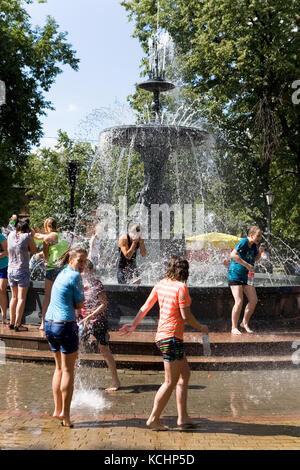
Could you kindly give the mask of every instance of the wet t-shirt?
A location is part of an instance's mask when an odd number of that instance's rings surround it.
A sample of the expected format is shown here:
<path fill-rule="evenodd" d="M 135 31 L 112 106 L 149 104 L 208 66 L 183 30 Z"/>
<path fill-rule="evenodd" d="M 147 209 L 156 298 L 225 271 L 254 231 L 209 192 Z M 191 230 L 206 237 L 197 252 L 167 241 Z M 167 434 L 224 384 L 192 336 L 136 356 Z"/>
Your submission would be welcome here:
<path fill-rule="evenodd" d="M 85 318 L 92 313 L 98 308 L 101 303 L 101 295 L 105 292 L 104 287 L 101 281 L 97 279 L 92 278 L 92 279 L 83 281 L 85 301 L 84 306 L 80 311 L 81 318 Z M 92 324 L 98 323 L 106 319 L 106 313 L 107 312 L 103 311 L 91 318 L 89 321 Z"/>
<path fill-rule="evenodd" d="M 8 265 L 8 256 L 4 256 L 6 257 L 1 257 L 0 260 L 0 269 L 6 268 Z M 1 234 L 0 232 L 0 244 L 7 239 L 6 238 L 3 234 Z M 2 251 L 1 247 L 0 250 L 1 251 Z"/>
<path fill-rule="evenodd" d="M 241 259 L 254 266 L 255 260 L 258 253 L 258 248 L 256 244 L 253 244 L 249 247 L 247 238 L 244 238 L 238 242 L 234 249 L 237 251 Z M 232 280 L 239 281 L 247 283 L 248 275 L 248 269 L 241 264 L 232 259 L 231 260 L 228 270 L 228 280 Z"/>
<path fill-rule="evenodd" d="M 76 321 L 75 310 L 75 304 L 83 302 L 85 300 L 83 287 L 81 274 L 77 271 L 72 269 L 68 264 L 57 276 L 52 288 L 50 303 L 47 310 L 45 319 L 48 321 Z"/>

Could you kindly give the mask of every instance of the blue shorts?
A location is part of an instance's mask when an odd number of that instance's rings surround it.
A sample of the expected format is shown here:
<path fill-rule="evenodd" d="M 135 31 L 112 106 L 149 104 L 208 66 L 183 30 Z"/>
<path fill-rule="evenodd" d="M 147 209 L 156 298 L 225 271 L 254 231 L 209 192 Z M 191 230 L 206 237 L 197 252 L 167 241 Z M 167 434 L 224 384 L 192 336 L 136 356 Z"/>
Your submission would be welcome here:
<path fill-rule="evenodd" d="M 46 270 L 46 273 L 45 278 L 50 281 L 54 282 L 57 276 L 61 270 L 60 268 L 54 268 L 56 269 L 52 269 Z"/>
<path fill-rule="evenodd" d="M 5 268 L 0 269 L 0 279 L 6 279 L 8 278 L 8 274 L 7 273 L 8 267 L 3 267 Z"/>
<path fill-rule="evenodd" d="M 182 360 L 184 357 L 184 351 L 183 340 L 180 339 L 176 337 L 172 337 L 170 338 L 164 339 L 156 343 L 157 346 L 160 350 L 163 356 L 163 360 L 167 362 L 171 362 L 177 360 Z"/>
<path fill-rule="evenodd" d="M 77 351 L 79 346 L 79 341 L 78 326 L 76 322 L 61 322 L 45 321 L 45 334 L 52 352 L 60 352 L 65 354 L 69 354 L 73 353 Z"/>
<path fill-rule="evenodd" d="M 8 271 L 8 280 L 10 287 L 29 287 L 30 285 L 30 273 L 28 272 L 24 272 L 20 274 L 16 274 L 10 273 Z"/>

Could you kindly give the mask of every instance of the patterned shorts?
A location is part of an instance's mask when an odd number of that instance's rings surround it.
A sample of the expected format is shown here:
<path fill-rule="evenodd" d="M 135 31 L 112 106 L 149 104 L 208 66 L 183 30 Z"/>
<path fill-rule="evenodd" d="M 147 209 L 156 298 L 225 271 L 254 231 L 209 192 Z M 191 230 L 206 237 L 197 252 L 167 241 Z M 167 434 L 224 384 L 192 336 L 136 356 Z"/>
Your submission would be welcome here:
<path fill-rule="evenodd" d="M 183 340 L 180 339 L 176 337 L 172 337 L 170 338 L 164 339 L 156 343 L 157 346 L 160 350 L 163 356 L 163 360 L 167 362 L 171 362 L 177 360 L 182 360 L 184 356 L 184 351 Z"/>

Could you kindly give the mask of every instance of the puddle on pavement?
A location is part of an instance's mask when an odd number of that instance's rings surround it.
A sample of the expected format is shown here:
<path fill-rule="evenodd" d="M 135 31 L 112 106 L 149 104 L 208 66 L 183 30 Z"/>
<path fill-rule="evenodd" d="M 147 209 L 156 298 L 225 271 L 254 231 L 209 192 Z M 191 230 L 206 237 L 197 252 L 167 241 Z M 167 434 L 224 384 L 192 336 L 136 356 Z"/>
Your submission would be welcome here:
<path fill-rule="evenodd" d="M 207 416 L 230 416 L 234 417 L 256 415 L 300 414 L 300 368 L 283 370 L 219 371 L 214 372 L 200 371 L 192 371 L 189 390 L 188 403 L 188 409 L 191 414 Z M 109 393 L 105 392 L 104 388 L 110 385 L 110 374 L 106 368 L 94 368 L 80 366 L 76 371 L 75 387 L 72 404 L 72 411 L 77 414 L 131 414 L 148 415 L 151 410 L 155 393 L 164 378 L 163 372 L 142 372 L 126 370 L 119 370 L 119 377 L 122 385 L 120 391 Z M 54 367 L 51 365 L 28 363 L 7 362 L 0 365 L 0 383 L 1 409 L 12 411 L 18 410 L 34 413 L 52 413 L 53 407 L 51 384 Z M 176 416 L 175 396 L 172 396 L 165 410 L 164 415 Z"/>

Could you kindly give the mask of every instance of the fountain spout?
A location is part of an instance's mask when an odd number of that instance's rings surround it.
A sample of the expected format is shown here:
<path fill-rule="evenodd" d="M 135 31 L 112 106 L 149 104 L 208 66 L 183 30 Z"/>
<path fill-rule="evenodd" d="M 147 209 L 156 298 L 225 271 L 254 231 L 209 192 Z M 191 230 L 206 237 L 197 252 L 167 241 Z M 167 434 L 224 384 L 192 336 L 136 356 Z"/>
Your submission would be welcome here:
<path fill-rule="evenodd" d="M 158 121 L 161 113 L 160 93 L 176 88 L 174 84 L 165 80 L 166 62 L 166 57 L 171 55 L 173 52 L 173 47 L 171 47 L 172 42 L 168 33 L 163 33 L 161 34 L 156 34 L 151 37 L 148 43 L 149 47 L 149 57 L 150 55 L 149 64 L 149 80 L 148 80 L 137 85 L 141 88 L 153 93 L 153 101 L 151 105 L 152 113 L 151 121 L 154 122 Z"/>

